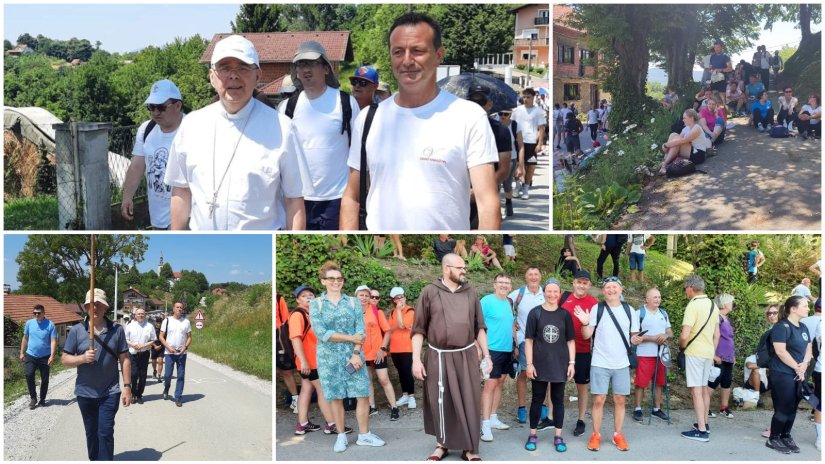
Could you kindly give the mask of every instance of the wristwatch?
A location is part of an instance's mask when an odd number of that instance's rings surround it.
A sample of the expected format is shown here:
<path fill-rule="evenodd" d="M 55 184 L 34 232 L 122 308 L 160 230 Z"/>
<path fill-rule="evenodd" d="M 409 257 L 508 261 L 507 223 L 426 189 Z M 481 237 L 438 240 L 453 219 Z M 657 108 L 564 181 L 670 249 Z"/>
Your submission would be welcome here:
<path fill-rule="evenodd" d="M 127 383 L 123 385 L 124 388 L 128 388 L 131 389 L 132 387 L 133 386 L 129 383 Z"/>
<path fill-rule="evenodd" d="M 352 354 L 355 355 L 360 355 L 361 353 L 361 351 L 359 350 L 353 350 Z"/>
<path fill-rule="evenodd" d="M 386 352 L 384 353 L 388 352 L 388 348 L 386 347 L 381 347 L 380 349 L 384 352 Z"/>

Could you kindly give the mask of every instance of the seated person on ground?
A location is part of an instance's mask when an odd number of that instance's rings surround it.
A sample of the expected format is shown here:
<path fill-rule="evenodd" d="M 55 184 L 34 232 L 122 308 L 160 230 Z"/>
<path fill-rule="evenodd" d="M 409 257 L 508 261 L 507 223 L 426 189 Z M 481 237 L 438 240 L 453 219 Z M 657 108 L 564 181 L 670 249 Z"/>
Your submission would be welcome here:
<path fill-rule="evenodd" d="M 774 118 L 774 111 L 772 107 L 772 103 L 768 98 L 768 94 L 766 90 L 757 95 L 757 101 L 752 104 L 752 118 L 754 127 L 758 129 L 760 133 L 763 132 L 772 126 Z"/>
<path fill-rule="evenodd" d="M 723 142 L 726 129 L 726 113 L 723 108 L 719 107 L 716 99 L 712 98 L 707 101 L 707 105 L 700 110 L 700 117 L 699 124 L 706 135 L 714 146 Z"/>
<path fill-rule="evenodd" d="M 678 95 L 673 87 L 668 87 L 665 94 L 663 98 L 660 102 L 664 108 L 672 109 L 674 105 L 679 99 Z"/>
<path fill-rule="evenodd" d="M 471 247 L 471 253 L 480 255 L 482 257 L 485 267 L 489 267 L 491 264 L 500 270 L 504 270 L 500 264 L 494 251 L 491 250 L 488 244 L 486 237 L 482 235 L 478 235 L 475 242 Z"/>
<path fill-rule="evenodd" d="M 791 87 L 786 87 L 783 92 L 778 98 L 778 103 L 780 106 L 779 112 L 777 118 L 777 123 L 784 125 L 790 130 L 792 125 L 796 124 L 798 99 L 793 96 L 793 91 Z"/>
<path fill-rule="evenodd" d="M 747 99 L 746 107 L 745 109 L 749 115 L 752 113 L 752 109 L 751 105 L 757 100 L 758 96 L 761 92 L 766 91 L 764 84 L 760 81 L 758 81 L 758 74 L 751 74 L 749 77 L 749 84 L 745 86 L 745 91 Z"/>
<path fill-rule="evenodd" d="M 564 274 L 564 273 L 569 271 L 570 274 L 573 275 L 581 269 L 580 261 L 573 253 L 569 247 L 565 247 L 561 249 L 559 260 L 558 259 L 557 268 L 560 274 Z"/>
<path fill-rule="evenodd" d="M 767 391 L 769 386 L 767 372 L 767 368 L 758 368 L 757 361 L 756 353 L 746 358 L 744 368 L 743 367 L 744 375 L 745 388 L 763 393 Z"/>
<path fill-rule="evenodd" d="M 742 116 L 745 114 L 743 110 L 745 103 L 745 95 L 735 80 L 731 80 L 726 91 L 726 99 L 727 105 L 734 114 L 738 116 Z"/>
<path fill-rule="evenodd" d="M 694 110 L 697 111 L 706 104 L 706 100 L 712 96 L 713 92 L 710 85 L 705 85 L 702 90 L 699 91 L 695 96 L 693 107 Z"/>
<path fill-rule="evenodd" d="M 665 154 L 662 166 L 659 172 L 662 175 L 666 174 L 668 165 L 680 158 L 689 160 L 695 164 L 700 164 L 704 162 L 706 150 L 710 147 L 710 143 L 709 139 L 705 137 L 702 129 L 698 122 L 700 117 L 697 112 L 691 109 L 687 109 L 683 114 L 683 121 L 685 126 L 680 134 L 671 133 L 667 142 L 661 146 Z"/>
<path fill-rule="evenodd" d="M 802 107 L 797 122 L 799 133 L 804 140 L 810 137 L 820 138 L 822 134 L 821 116 L 822 112 L 819 95 L 813 94 L 808 98 L 808 103 Z"/>

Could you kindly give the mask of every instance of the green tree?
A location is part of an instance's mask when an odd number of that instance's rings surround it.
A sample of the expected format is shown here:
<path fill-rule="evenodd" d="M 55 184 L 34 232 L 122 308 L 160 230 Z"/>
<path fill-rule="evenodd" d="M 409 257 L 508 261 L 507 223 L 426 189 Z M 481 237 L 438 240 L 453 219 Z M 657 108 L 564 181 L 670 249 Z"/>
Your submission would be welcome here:
<path fill-rule="evenodd" d="M 29 34 L 28 33 L 24 33 L 17 37 L 17 44 L 23 44 L 27 45 L 30 49 L 37 50 L 37 39 Z"/>
<path fill-rule="evenodd" d="M 287 26 L 287 30 L 292 31 L 325 31 L 348 30 L 353 19 L 356 15 L 356 6 L 351 4 L 289 4 L 284 6 L 283 12 Z"/>
<path fill-rule="evenodd" d="M 132 266 L 125 275 L 122 275 L 123 283 L 128 287 L 138 288 L 142 291 L 146 292 L 150 289 L 145 288 L 141 288 L 142 278 L 136 266 Z"/>
<path fill-rule="evenodd" d="M 236 33 L 253 32 L 282 32 L 287 30 L 286 25 L 286 21 L 283 15 L 283 9 L 285 5 L 273 4 L 241 4 L 235 20 L 230 22 L 231 30 Z"/>
<path fill-rule="evenodd" d="M 511 5 L 499 4 L 445 4 L 434 6 L 432 13 L 443 29 L 443 41 L 445 49 L 444 64 L 459 64 L 464 71 L 473 68 L 475 59 L 490 54 L 504 53 L 511 50 L 513 42 L 513 16 L 510 12 Z"/>
<path fill-rule="evenodd" d="M 4 48 L 4 51 L 7 51 L 13 48 L 14 46 L 9 40 L 5 39 L 4 40 L 3 44 Z"/>
<path fill-rule="evenodd" d="M 174 278 L 174 273 L 170 263 L 166 262 L 161 268 L 160 273 L 160 278 L 164 279 L 165 280 L 169 280 Z"/>
<path fill-rule="evenodd" d="M 71 61 L 75 59 L 79 59 L 82 61 L 89 61 L 95 51 L 88 39 L 78 39 L 73 37 L 66 42 L 66 60 Z"/>
<path fill-rule="evenodd" d="M 124 111 L 125 104 L 127 97 L 112 81 L 111 77 L 120 66 L 118 59 L 102 51 L 93 53 L 91 60 L 87 64 L 72 69 L 68 80 L 67 109 L 70 119 L 77 121 L 90 121 L 111 122 L 116 126 L 128 125 L 132 122 Z"/>

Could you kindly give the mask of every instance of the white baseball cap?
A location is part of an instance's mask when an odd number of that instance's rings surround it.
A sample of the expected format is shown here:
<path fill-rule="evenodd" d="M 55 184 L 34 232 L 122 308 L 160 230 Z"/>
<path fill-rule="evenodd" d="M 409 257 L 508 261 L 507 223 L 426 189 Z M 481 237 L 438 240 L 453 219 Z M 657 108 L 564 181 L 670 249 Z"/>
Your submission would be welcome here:
<path fill-rule="evenodd" d="M 282 93 L 288 93 L 295 92 L 296 88 L 290 75 L 286 74 L 284 77 L 281 84 L 281 88 L 280 88 Z"/>
<path fill-rule="evenodd" d="M 183 100 L 179 88 L 170 80 L 164 79 L 156 82 L 152 85 L 149 96 L 143 104 L 161 104 L 170 99 Z"/>
<path fill-rule="evenodd" d="M 399 287 L 393 287 L 390 292 L 390 298 L 395 298 L 395 297 L 400 295 L 404 295 L 404 291 L 403 288 Z"/>
<path fill-rule="evenodd" d="M 356 294 L 361 291 L 363 290 L 370 291 L 370 289 L 368 286 L 364 285 L 361 285 L 357 287 L 354 293 Z"/>
<path fill-rule="evenodd" d="M 223 39 L 216 44 L 211 57 L 211 65 L 213 66 L 223 59 L 231 57 L 236 58 L 247 64 L 253 64 L 259 67 L 259 56 L 253 44 L 247 39 L 239 35 L 232 35 Z"/>

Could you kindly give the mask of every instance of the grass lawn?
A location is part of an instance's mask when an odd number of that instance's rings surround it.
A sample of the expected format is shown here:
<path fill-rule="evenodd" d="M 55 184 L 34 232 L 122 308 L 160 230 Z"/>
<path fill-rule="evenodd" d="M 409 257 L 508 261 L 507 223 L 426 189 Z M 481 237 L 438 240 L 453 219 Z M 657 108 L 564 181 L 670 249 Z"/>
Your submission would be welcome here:
<path fill-rule="evenodd" d="M 4 357 L 4 405 L 8 405 L 12 402 L 20 397 L 28 394 L 25 378 L 25 365 L 16 358 Z M 50 379 L 54 377 L 56 374 L 65 369 L 60 362 L 60 355 L 54 357 L 55 359 L 50 370 Z M 35 376 L 38 394 L 39 392 L 40 374 L 36 370 Z"/>
<path fill-rule="evenodd" d="M 59 227 L 58 205 L 56 196 L 39 196 L 34 198 L 9 200 L 5 202 L 4 209 L 4 218 L 5 230 L 57 230 Z"/>

